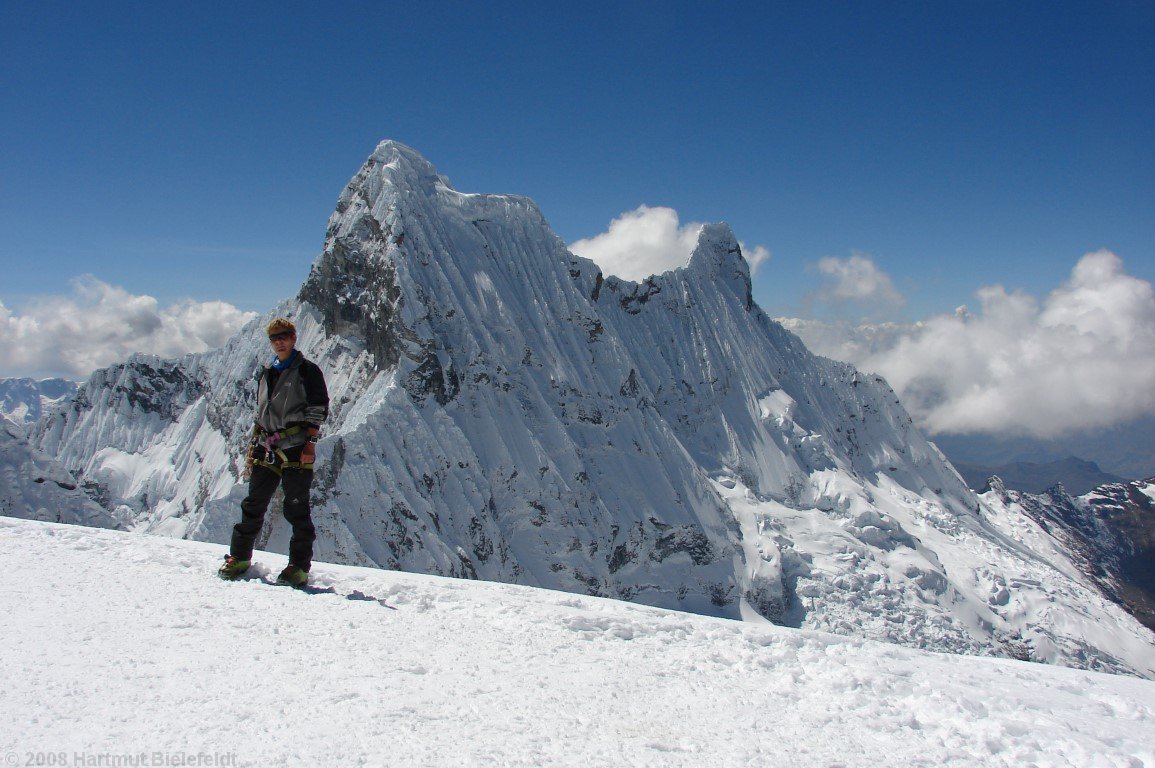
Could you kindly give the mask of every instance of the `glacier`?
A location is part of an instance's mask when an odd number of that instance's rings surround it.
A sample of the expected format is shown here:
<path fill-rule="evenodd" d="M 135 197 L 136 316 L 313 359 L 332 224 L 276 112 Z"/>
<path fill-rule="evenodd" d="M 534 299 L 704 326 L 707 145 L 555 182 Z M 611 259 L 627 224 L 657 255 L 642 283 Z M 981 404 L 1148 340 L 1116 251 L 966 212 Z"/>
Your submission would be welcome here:
<path fill-rule="evenodd" d="M 274 315 L 290 316 L 299 327 L 299 347 L 326 372 L 333 407 L 319 447 L 314 499 L 318 560 L 548 588 L 715 616 L 821 630 L 938 651 L 1014 657 L 1097 670 L 1155 676 L 1155 636 L 1103 595 L 1057 544 L 1037 547 L 1047 532 L 979 498 L 917 428 L 885 380 L 813 354 L 753 302 L 748 264 L 727 224 L 705 225 L 687 266 L 634 283 L 604 274 L 593 262 L 571 254 L 532 201 L 520 196 L 461 193 L 413 148 L 382 141 L 340 195 L 320 253 L 299 293 L 247 326 L 220 349 L 169 360 L 139 355 L 93 374 L 69 404 L 44 416 L 30 431 L 31 447 L 58 461 L 114 519 L 134 531 L 213 542 L 226 542 L 246 488 L 239 478 L 254 405 L 256 374 L 269 355 L 262 328 Z M 272 513 L 258 546 L 286 552 L 289 529 Z"/>

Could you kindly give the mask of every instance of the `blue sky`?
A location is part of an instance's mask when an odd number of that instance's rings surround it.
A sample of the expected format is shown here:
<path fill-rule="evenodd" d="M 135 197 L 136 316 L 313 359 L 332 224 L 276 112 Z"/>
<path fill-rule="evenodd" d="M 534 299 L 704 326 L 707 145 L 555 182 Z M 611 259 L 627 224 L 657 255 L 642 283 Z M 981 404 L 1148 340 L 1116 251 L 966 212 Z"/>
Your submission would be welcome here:
<path fill-rule="evenodd" d="M 643 205 L 673 207 L 685 221 L 727 220 L 745 243 L 767 246 L 774 256 L 759 272 L 755 296 L 772 315 L 823 311 L 802 302 L 822 278 L 812 268 L 821 257 L 867 254 L 907 298 L 906 320 L 951 310 L 984 285 L 1000 283 L 1040 295 L 1060 284 L 1083 253 L 1108 247 L 1141 279 L 1155 280 L 1155 48 L 1155 6 L 1149 3 L 622 3 L 199 3 L 44 3 L 6 3 L 0 15 L 0 108 L 7 117 L 0 124 L 0 300 L 11 310 L 83 273 L 165 303 L 179 298 L 218 299 L 258 311 L 295 292 L 317 253 L 337 194 L 380 138 L 395 138 L 418 148 L 463 191 L 520 193 L 533 197 L 566 242 L 597 235 L 614 217 Z"/>
<path fill-rule="evenodd" d="M 930 432 L 1056 438 L 1155 418 L 1155 9 L 1151 2 L 460 3 L 316 2 L 80 3 L 0 3 L 0 319 L 0 376 L 63 375 L 80 378 L 137 350 L 170 356 L 218 345 L 246 319 L 295 294 L 322 246 L 326 223 L 341 189 L 381 139 L 394 138 L 422 151 L 461 191 L 523 194 L 535 199 L 561 238 L 620 265 L 624 245 L 674 262 L 687 257 L 694 222 L 728 221 L 750 254 L 772 253 L 755 273 L 754 297 L 770 315 L 800 318 L 792 327 L 813 350 L 887 376 L 919 423 Z M 1136 427 L 1144 453 L 1155 456 L 1149 429 Z"/>

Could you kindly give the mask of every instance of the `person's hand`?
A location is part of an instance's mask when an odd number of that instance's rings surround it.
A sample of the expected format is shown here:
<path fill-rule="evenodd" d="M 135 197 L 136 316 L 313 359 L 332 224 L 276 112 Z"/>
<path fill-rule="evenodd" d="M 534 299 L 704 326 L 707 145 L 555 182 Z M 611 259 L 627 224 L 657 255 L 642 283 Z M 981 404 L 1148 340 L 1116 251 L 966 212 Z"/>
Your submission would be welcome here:
<path fill-rule="evenodd" d="M 312 464 L 315 462 L 316 450 L 316 444 L 312 442 L 306 442 L 301 450 L 300 464 Z"/>
<path fill-rule="evenodd" d="M 249 478 L 251 474 L 254 463 L 253 448 L 250 446 L 245 458 L 245 465 L 242 474 L 242 478 Z"/>

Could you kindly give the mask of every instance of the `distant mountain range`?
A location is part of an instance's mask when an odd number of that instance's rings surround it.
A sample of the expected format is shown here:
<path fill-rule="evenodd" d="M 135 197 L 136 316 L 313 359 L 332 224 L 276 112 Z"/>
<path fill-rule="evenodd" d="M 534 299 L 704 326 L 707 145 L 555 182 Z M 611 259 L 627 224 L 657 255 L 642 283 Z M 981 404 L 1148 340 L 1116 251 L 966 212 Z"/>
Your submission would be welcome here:
<path fill-rule="evenodd" d="M 1044 440 L 1027 436 L 999 437 L 984 434 L 962 435 L 941 434 L 933 437 L 934 443 L 957 465 L 999 468 L 1021 463 L 1044 465 L 1063 462 L 1073 456 L 1096 465 L 1109 475 L 1135 481 L 1155 475 L 1155 416 L 1145 416 L 1116 426 Z M 1085 469 L 1072 465 L 1073 477 L 1062 479 L 1065 485 L 1069 482 L 1078 485 L 1077 479 L 1085 475 L 1089 481 L 1094 476 Z"/>
<path fill-rule="evenodd" d="M 1072 457 L 1061 460 L 1043 463 L 1015 462 L 999 466 L 983 466 L 957 461 L 952 463 L 973 490 L 981 490 L 992 476 L 997 476 L 1007 488 L 1032 493 L 1041 493 L 1061 484 L 1072 495 L 1080 495 L 1106 484 L 1126 482 L 1126 479 L 1104 472 L 1093 462 Z"/>
<path fill-rule="evenodd" d="M 56 378 L 38 380 L 30 378 L 0 378 L 0 416 L 4 416 L 16 425 L 26 425 L 38 421 L 46 410 L 69 400 L 77 392 L 78 385 L 72 381 Z"/>

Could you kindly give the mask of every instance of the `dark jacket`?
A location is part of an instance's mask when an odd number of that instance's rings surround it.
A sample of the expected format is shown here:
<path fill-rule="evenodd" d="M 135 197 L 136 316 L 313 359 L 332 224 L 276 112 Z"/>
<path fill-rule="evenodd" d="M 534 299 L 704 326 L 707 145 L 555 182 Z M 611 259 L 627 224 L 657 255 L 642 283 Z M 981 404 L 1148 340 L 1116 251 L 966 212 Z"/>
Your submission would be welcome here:
<path fill-rule="evenodd" d="M 258 384 L 256 424 L 260 429 L 269 434 L 282 431 L 292 426 L 319 427 L 328 415 L 329 396 L 322 371 L 316 364 L 306 359 L 299 351 L 295 351 L 293 360 L 285 370 L 279 371 L 271 366 L 263 371 Z M 285 448 L 303 444 L 308 440 L 308 434 L 303 430 L 292 435 L 283 437 L 278 446 Z"/>

